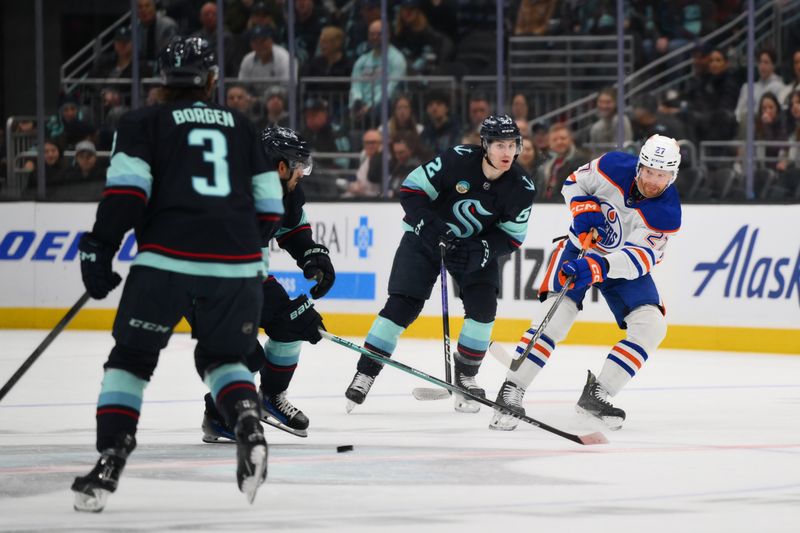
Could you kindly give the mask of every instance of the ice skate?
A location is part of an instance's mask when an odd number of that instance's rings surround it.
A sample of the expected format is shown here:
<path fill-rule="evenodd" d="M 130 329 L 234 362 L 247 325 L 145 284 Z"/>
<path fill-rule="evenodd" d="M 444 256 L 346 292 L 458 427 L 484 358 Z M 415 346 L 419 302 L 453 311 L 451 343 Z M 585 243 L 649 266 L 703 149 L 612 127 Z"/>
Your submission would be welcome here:
<path fill-rule="evenodd" d="M 522 399 L 525 393 L 525 389 L 507 380 L 501 386 L 497 396 L 496 403 L 517 414 L 524 415 L 526 410 L 522 407 Z M 489 424 L 489 428 L 494 430 L 511 431 L 515 429 L 519 423 L 519 419 L 505 412 L 495 409 L 493 417 Z"/>
<path fill-rule="evenodd" d="M 309 420 L 305 414 L 286 399 L 286 391 L 271 395 L 266 394 L 260 391 L 262 411 L 262 421 L 272 426 L 297 436 L 302 437 L 307 437 L 308 433 Z"/>
<path fill-rule="evenodd" d="M 130 434 L 124 434 L 116 438 L 116 445 L 103 451 L 95 466 L 86 476 L 76 477 L 71 487 L 74 494 L 74 509 L 78 511 L 99 513 L 104 509 L 108 496 L 116 490 L 122 472 L 129 454 L 136 447 L 136 441 L 134 436 Z"/>
<path fill-rule="evenodd" d="M 233 443 L 236 439 L 233 431 L 227 424 L 217 410 L 210 393 L 205 394 L 205 402 L 206 406 L 202 423 L 202 428 L 203 434 L 202 441 L 208 443 Z"/>
<path fill-rule="evenodd" d="M 375 376 L 371 376 L 361 372 L 356 372 L 352 381 L 345 393 L 345 395 L 348 400 L 346 407 L 347 413 L 350 413 L 355 406 L 363 403 L 369 391 L 375 380 Z"/>
<path fill-rule="evenodd" d="M 455 385 L 466 390 L 473 395 L 485 398 L 485 391 L 478 385 L 474 376 L 468 376 L 456 370 L 455 375 Z M 476 413 L 480 411 L 480 403 L 463 394 L 454 391 L 454 407 L 457 412 L 472 413 Z"/>
<path fill-rule="evenodd" d="M 625 419 L 625 412 L 621 409 L 614 407 L 607 399 L 608 393 L 597 381 L 593 373 L 589 370 L 587 380 L 581 396 L 576 405 L 576 412 L 591 416 L 600 420 L 611 430 L 617 430 L 621 428 Z"/>
<path fill-rule="evenodd" d="M 252 504 L 255 498 L 258 489 L 265 481 L 267 474 L 267 462 L 268 448 L 260 421 L 258 406 L 249 400 L 239 402 L 244 408 L 237 405 L 238 418 L 235 429 L 237 448 L 237 480 L 240 491 L 246 494 L 248 502 Z"/>

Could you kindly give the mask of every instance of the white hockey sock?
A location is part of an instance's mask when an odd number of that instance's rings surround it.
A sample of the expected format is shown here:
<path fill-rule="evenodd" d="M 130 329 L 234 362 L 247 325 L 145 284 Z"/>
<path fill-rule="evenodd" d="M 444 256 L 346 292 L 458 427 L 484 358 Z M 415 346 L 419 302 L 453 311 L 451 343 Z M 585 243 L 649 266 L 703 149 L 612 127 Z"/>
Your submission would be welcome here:
<path fill-rule="evenodd" d="M 597 378 L 597 380 L 606 391 L 613 397 L 631 380 L 646 361 L 648 356 L 645 350 L 640 346 L 628 340 L 620 340 L 611 350 L 608 355 L 601 372 Z"/>
<path fill-rule="evenodd" d="M 542 334 L 531 349 L 526 360 L 516 372 L 509 371 L 507 375 L 507 379 L 516 385 L 524 389 L 528 387 L 545 365 L 554 349 L 556 344 L 547 335 Z M 515 349 L 514 357 L 520 357 L 524 352 L 530 340 L 536 332 L 533 326 L 524 333 Z"/>

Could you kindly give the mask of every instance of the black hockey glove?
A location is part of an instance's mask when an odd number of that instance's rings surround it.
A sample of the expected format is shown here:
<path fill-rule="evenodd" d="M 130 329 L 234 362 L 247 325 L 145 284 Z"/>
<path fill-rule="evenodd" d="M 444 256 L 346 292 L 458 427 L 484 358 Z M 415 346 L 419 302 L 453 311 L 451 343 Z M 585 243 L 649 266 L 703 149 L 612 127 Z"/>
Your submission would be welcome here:
<path fill-rule="evenodd" d="M 329 257 L 329 251 L 325 246 L 317 244 L 305 251 L 300 265 L 303 271 L 303 274 L 306 279 L 316 279 L 317 282 L 309 291 L 313 299 L 318 299 L 326 295 L 335 282 L 335 270 Z"/>
<path fill-rule="evenodd" d="M 414 233 L 421 238 L 427 248 L 432 251 L 438 253 L 440 241 L 444 241 L 447 245 L 452 241 L 454 237 L 448 225 L 432 212 L 426 209 L 418 211 L 421 213 L 419 221 L 414 228 Z"/>
<path fill-rule="evenodd" d="M 96 238 L 90 233 L 83 233 L 78 245 L 82 279 L 85 287 L 92 298 L 102 299 L 122 281 L 121 276 L 112 270 L 112 261 L 117 249 Z"/>
<path fill-rule="evenodd" d="M 485 267 L 491 257 L 489 243 L 483 239 L 478 241 L 472 240 L 457 240 L 449 246 L 445 258 L 445 265 L 452 274 L 464 274 L 476 271 Z"/>
<path fill-rule="evenodd" d="M 306 296 L 302 295 L 294 300 L 290 300 L 284 307 L 277 311 L 271 320 L 267 323 L 261 324 L 265 331 L 270 338 L 281 342 L 307 341 L 314 345 L 322 339 L 318 328 L 325 329 L 323 324 L 321 315 L 315 310 L 312 302 L 308 300 Z"/>

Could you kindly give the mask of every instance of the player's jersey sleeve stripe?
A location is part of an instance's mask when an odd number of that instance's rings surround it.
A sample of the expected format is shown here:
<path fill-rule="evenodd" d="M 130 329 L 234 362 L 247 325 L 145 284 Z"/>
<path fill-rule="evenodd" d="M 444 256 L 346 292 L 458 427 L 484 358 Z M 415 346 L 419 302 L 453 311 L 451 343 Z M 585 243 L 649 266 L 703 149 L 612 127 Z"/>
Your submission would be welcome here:
<path fill-rule="evenodd" d="M 306 230 L 310 231 L 311 227 L 310 226 L 305 219 L 305 213 L 303 213 L 303 218 L 300 224 L 292 228 L 281 228 L 276 234 L 276 239 L 280 245 L 284 241 L 289 238 L 293 235 L 299 232 Z"/>
<path fill-rule="evenodd" d="M 528 226 L 528 222 L 521 223 L 513 221 L 507 221 L 503 222 L 500 222 L 496 225 L 507 234 L 508 234 L 516 247 L 519 247 L 525 239 Z"/>
<path fill-rule="evenodd" d="M 144 191 L 147 198 L 149 198 L 151 194 L 153 178 L 149 164 L 142 159 L 121 152 L 115 154 L 112 158 L 106 176 L 106 187 L 110 188 L 115 187 L 136 187 Z"/>
<path fill-rule="evenodd" d="M 643 252 L 647 253 L 650 259 L 650 263 L 653 265 L 657 263 L 657 258 L 653 250 L 649 248 L 635 244 L 631 242 L 624 242 L 625 246 L 638 249 L 643 251 Z"/>
<path fill-rule="evenodd" d="M 137 188 L 122 188 L 114 187 L 112 188 L 107 188 L 103 191 L 102 196 L 106 197 L 116 195 L 128 195 L 135 196 L 146 202 L 147 198 L 146 194 Z"/>
<path fill-rule="evenodd" d="M 275 170 L 263 173 L 260 173 L 253 176 L 253 192 L 256 210 L 259 213 L 271 213 L 284 214 L 283 199 L 283 194 L 278 174 Z"/>
<path fill-rule="evenodd" d="M 426 174 L 422 166 L 419 166 L 409 173 L 405 180 L 402 182 L 401 187 L 406 189 L 410 189 L 409 193 L 413 193 L 413 191 L 423 191 L 432 201 L 437 198 L 439 193 L 431 183 Z"/>
<path fill-rule="evenodd" d="M 634 265 L 637 270 L 640 278 L 644 273 L 636 257 L 627 249 L 622 248 L 622 251 L 629 259 L 632 264 Z"/>

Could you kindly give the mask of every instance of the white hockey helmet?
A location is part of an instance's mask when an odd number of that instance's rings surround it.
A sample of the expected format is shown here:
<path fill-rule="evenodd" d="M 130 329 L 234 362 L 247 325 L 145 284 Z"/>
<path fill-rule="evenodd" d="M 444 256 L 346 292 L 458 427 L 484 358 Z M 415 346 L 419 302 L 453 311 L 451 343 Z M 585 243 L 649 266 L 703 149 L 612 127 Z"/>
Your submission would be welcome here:
<path fill-rule="evenodd" d="M 649 137 L 640 150 L 637 168 L 637 177 L 641 165 L 660 170 L 670 171 L 672 176 L 667 187 L 672 184 L 676 180 L 681 159 L 680 147 L 674 138 L 656 134 Z"/>

